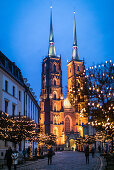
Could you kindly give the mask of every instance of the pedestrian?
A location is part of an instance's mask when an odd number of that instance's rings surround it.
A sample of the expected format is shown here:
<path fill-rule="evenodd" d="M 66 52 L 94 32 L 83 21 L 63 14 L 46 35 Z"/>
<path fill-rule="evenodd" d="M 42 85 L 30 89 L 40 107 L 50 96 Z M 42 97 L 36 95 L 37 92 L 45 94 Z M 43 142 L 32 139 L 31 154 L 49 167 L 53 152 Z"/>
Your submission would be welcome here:
<path fill-rule="evenodd" d="M 89 165 L 89 145 L 87 145 L 85 149 L 85 153 L 86 161 L 86 165 L 88 163 Z"/>
<path fill-rule="evenodd" d="M 30 157 L 30 147 L 28 147 L 27 150 L 27 156 Z"/>
<path fill-rule="evenodd" d="M 24 148 L 23 151 L 22 151 L 24 159 L 25 159 L 26 155 L 26 150 Z"/>
<path fill-rule="evenodd" d="M 35 148 L 35 156 L 37 156 L 37 148 Z"/>
<path fill-rule="evenodd" d="M 100 154 L 101 152 L 101 146 L 99 144 L 98 148 Z"/>
<path fill-rule="evenodd" d="M 14 166 L 14 170 L 18 169 L 16 168 L 18 163 L 18 151 L 17 153 L 16 149 L 15 147 L 13 154 L 12 152 L 12 157 Z"/>
<path fill-rule="evenodd" d="M 48 151 L 48 165 L 51 164 L 52 164 L 52 159 L 53 153 L 52 146 Z"/>
<path fill-rule="evenodd" d="M 95 150 L 95 148 L 93 146 L 91 150 L 92 154 L 92 158 L 94 158 Z"/>
<path fill-rule="evenodd" d="M 12 162 L 12 150 L 10 146 L 7 151 L 6 149 L 6 151 L 5 158 L 7 162 L 7 164 L 8 170 L 11 170 Z"/>

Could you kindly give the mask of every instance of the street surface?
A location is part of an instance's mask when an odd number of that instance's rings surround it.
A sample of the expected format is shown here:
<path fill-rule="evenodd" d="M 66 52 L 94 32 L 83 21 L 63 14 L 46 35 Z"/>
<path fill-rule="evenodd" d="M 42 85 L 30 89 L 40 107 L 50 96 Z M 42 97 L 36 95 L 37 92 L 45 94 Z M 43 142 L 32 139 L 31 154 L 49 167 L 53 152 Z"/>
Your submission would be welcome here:
<path fill-rule="evenodd" d="M 52 159 L 52 165 L 48 165 L 48 160 L 47 158 L 41 159 L 37 160 L 39 161 L 34 161 L 26 163 L 25 165 L 21 165 L 17 167 L 17 170 L 99 170 L 100 164 L 100 160 L 96 155 L 93 159 L 90 153 L 90 163 L 88 164 L 86 164 L 85 155 L 83 152 L 76 152 L 68 151 L 64 151 L 62 152 L 56 152 Z"/>

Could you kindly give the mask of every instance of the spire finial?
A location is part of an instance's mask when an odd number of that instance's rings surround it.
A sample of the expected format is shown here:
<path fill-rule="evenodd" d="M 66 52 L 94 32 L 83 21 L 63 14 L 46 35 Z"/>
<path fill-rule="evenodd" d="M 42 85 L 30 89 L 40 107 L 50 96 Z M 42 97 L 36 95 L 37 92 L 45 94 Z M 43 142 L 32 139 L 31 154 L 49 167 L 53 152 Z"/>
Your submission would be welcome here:
<path fill-rule="evenodd" d="M 73 35 L 73 45 L 72 58 L 76 60 L 79 60 L 78 51 L 77 41 L 76 30 L 76 23 L 75 14 L 76 12 L 74 10 L 73 14 L 74 12 L 74 22 Z"/>
<path fill-rule="evenodd" d="M 56 55 L 55 51 L 54 40 L 53 28 L 52 19 L 52 6 L 50 6 L 51 11 L 50 18 L 50 30 L 49 43 L 49 53 L 48 51 L 49 56 L 55 56 Z"/>

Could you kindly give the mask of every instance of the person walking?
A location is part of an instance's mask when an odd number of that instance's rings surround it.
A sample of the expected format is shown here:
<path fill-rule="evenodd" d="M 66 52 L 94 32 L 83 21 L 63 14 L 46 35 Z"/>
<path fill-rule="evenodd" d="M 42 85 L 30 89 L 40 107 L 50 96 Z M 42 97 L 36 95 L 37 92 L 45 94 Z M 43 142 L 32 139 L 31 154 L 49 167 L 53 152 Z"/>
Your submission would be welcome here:
<path fill-rule="evenodd" d="M 95 149 L 93 146 L 91 150 L 92 155 L 92 159 L 93 157 L 94 159 Z"/>
<path fill-rule="evenodd" d="M 89 164 L 89 145 L 87 145 L 85 149 L 85 154 L 86 160 L 86 164 Z"/>
<path fill-rule="evenodd" d="M 48 151 L 48 165 L 51 164 L 52 164 L 52 159 L 53 153 L 52 146 Z"/>
<path fill-rule="evenodd" d="M 12 162 L 12 150 L 10 146 L 7 151 L 6 149 L 6 151 L 5 158 L 7 162 L 7 164 L 8 170 L 11 170 Z"/>
<path fill-rule="evenodd" d="M 14 170 L 18 169 L 16 168 L 18 163 L 18 151 L 17 153 L 16 149 L 15 147 L 13 154 L 12 152 L 12 157 L 14 166 Z"/>

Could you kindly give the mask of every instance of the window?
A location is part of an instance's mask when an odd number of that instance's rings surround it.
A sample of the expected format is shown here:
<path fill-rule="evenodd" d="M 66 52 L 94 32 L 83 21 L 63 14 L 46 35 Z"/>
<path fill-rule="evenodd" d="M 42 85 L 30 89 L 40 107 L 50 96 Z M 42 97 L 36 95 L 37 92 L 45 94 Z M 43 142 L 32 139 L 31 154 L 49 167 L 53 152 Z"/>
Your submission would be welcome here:
<path fill-rule="evenodd" d="M 57 124 L 57 117 L 55 117 L 54 120 L 54 124 Z"/>
<path fill-rule="evenodd" d="M 79 66 L 77 66 L 77 71 L 81 71 L 79 69 Z"/>
<path fill-rule="evenodd" d="M 71 66 L 70 68 L 70 74 L 71 72 Z"/>
<path fill-rule="evenodd" d="M 5 80 L 5 91 L 8 92 L 8 82 L 9 81 Z"/>
<path fill-rule="evenodd" d="M 54 72 L 56 72 L 56 65 L 54 63 Z"/>
<path fill-rule="evenodd" d="M 69 117 L 66 117 L 65 120 L 65 132 L 70 132 L 70 121 Z"/>
<path fill-rule="evenodd" d="M 54 112 L 56 112 L 56 103 L 54 106 Z"/>
<path fill-rule="evenodd" d="M 9 112 L 8 111 L 8 101 L 5 101 L 5 113 Z"/>
<path fill-rule="evenodd" d="M 56 94 L 54 92 L 54 100 L 56 100 Z"/>
<path fill-rule="evenodd" d="M 21 101 L 21 91 L 19 91 L 19 101 Z"/>
<path fill-rule="evenodd" d="M 56 80 L 54 80 L 54 86 L 56 86 Z"/>
<path fill-rule="evenodd" d="M 79 120 L 79 126 L 81 126 L 81 120 Z"/>
<path fill-rule="evenodd" d="M 13 86 L 13 96 L 15 96 L 15 86 Z"/>
<path fill-rule="evenodd" d="M 14 117 L 15 113 L 15 105 L 13 103 L 12 108 L 12 114 Z"/>

